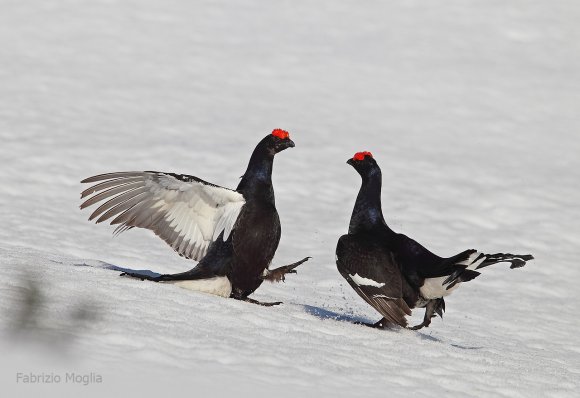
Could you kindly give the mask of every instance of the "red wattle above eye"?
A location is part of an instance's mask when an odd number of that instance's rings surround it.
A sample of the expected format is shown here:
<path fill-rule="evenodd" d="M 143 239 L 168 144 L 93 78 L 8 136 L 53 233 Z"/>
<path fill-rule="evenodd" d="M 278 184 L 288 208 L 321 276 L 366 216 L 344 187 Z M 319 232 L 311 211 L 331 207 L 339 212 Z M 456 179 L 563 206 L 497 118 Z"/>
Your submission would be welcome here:
<path fill-rule="evenodd" d="M 289 138 L 289 134 L 287 131 L 280 129 L 275 129 L 272 131 L 272 135 L 277 137 L 281 139 L 287 139 Z"/>
<path fill-rule="evenodd" d="M 353 157 L 353 160 L 362 161 L 367 156 L 373 158 L 373 156 L 371 152 L 365 151 L 364 152 L 360 152 L 356 153 Z"/>

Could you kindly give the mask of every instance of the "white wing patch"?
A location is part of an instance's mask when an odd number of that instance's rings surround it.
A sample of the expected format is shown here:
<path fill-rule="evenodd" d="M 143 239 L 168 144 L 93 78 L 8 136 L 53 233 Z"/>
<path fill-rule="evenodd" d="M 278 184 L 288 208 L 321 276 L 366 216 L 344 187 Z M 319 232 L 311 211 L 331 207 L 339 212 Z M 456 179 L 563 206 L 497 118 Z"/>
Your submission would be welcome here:
<path fill-rule="evenodd" d="M 353 282 L 359 286 L 365 285 L 366 286 L 371 286 L 379 288 L 385 286 L 385 283 L 380 283 L 375 281 L 371 279 L 360 276 L 356 273 L 353 275 L 349 275 Z"/>
<path fill-rule="evenodd" d="M 373 298 L 382 298 L 391 300 L 395 300 L 397 299 L 396 297 L 392 297 L 382 294 L 376 294 L 371 297 Z"/>
<path fill-rule="evenodd" d="M 118 224 L 116 233 L 135 227 L 150 229 L 159 236 L 181 255 L 199 261 L 207 252 L 209 245 L 219 237 L 222 232 L 224 241 L 229 238 L 245 201 L 241 193 L 217 186 L 191 176 L 174 175 L 157 172 L 127 172 L 105 174 L 88 178 L 82 182 L 102 182 L 89 188 L 82 193 L 82 198 L 95 194 L 80 206 L 84 208 L 101 201 L 106 201 L 90 215 L 90 221 L 98 216 L 97 223 L 113 218 L 111 225 Z"/>

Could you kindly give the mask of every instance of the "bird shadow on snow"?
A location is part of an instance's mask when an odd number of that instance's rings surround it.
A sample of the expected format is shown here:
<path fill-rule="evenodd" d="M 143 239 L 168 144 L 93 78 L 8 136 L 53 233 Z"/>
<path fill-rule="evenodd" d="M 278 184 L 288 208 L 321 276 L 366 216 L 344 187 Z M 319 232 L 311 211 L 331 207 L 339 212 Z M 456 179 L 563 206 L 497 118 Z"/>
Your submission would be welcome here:
<path fill-rule="evenodd" d="M 304 304 L 303 307 L 305 312 L 321 320 L 332 320 L 342 322 L 346 322 L 357 325 L 369 323 L 368 319 L 351 315 L 342 314 L 314 306 Z M 112 264 L 97 260 L 98 261 L 94 261 L 73 264 L 74 266 L 83 267 L 88 267 L 104 269 L 124 273 L 136 273 L 152 277 L 160 276 L 160 274 L 150 270 L 140 270 L 120 267 Z M 484 347 L 468 346 L 447 342 L 439 338 L 421 332 L 415 331 L 416 335 L 422 340 L 423 340 L 447 344 L 455 348 L 466 350 L 477 350 Z"/>
<path fill-rule="evenodd" d="M 317 307 L 308 305 L 303 305 L 305 312 L 309 314 L 322 320 L 325 320 L 329 319 L 337 321 L 353 323 L 353 324 L 362 323 L 368 323 L 368 320 L 362 318 L 349 315 L 341 314 Z"/>
<path fill-rule="evenodd" d="M 120 267 L 115 265 L 100 261 L 96 261 L 95 264 L 85 263 L 77 263 L 73 266 L 86 267 L 90 267 L 110 270 L 119 272 L 124 273 L 135 273 L 151 277 L 157 277 L 162 275 L 158 273 L 150 270 L 142 270 L 132 269 Z"/>
<path fill-rule="evenodd" d="M 332 320 L 351 323 L 361 327 L 360 323 L 369 323 L 369 320 L 363 318 L 349 315 L 341 314 L 318 307 L 307 305 L 303 305 L 305 312 L 322 320 Z M 455 348 L 465 350 L 476 350 L 481 349 L 484 347 L 462 345 L 449 342 L 433 336 L 417 331 L 412 331 L 422 340 L 445 344 L 447 344 Z"/>
<path fill-rule="evenodd" d="M 452 347 L 459 349 L 466 350 L 478 350 L 483 348 L 483 346 L 468 346 L 460 344 L 451 343 L 427 334 L 420 332 L 416 332 L 417 335 L 420 339 L 429 341 L 438 342 L 443 344 L 447 344 Z"/>

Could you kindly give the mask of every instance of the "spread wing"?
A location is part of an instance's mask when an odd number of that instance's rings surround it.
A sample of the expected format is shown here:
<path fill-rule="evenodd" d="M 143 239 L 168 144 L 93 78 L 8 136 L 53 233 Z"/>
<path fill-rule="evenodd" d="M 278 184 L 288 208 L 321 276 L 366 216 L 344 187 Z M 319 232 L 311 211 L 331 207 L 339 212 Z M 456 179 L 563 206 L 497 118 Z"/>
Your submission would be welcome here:
<path fill-rule="evenodd" d="M 383 316 L 387 321 L 404 327 L 407 326 L 406 315 L 411 315 L 411 310 L 402 297 L 402 276 L 393 256 L 380 248 L 370 246 L 345 234 L 339 241 L 337 248 L 337 266 L 340 273 L 363 299 Z"/>
<path fill-rule="evenodd" d="M 241 193 L 212 184 L 192 176 L 150 171 L 144 172 L 122 172 L 103 174 L 87 178 L 81 183 L 97 183 L 82 192 L 81 198 L 89 198 L 81 205 L 81 209 L 103 202 L 90 216 L 89 220 L 97 219 L 97 224 L 112 218 L 111 225 L 119 225 L 114 232 L 119 233 L 134 227 L 146 228 L 152 231 L 166 242 L 182 256 L 199 261 L 207 252 L 209 245 L 223 233 L 223 241 L 227 240 L 233 229 L 245 201 Z"/>

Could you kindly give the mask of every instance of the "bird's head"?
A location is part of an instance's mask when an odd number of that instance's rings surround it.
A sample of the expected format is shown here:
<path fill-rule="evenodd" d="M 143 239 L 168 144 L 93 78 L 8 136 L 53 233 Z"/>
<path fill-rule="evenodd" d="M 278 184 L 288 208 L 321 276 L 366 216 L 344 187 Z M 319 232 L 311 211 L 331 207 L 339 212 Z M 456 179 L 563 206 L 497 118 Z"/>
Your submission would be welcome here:
<path fill-rule="evenodd" d="M 261 141 L 260 145 L 264 147 L 272 156 L 288 148 L 291 148 L 295 146 L 294 142 L 291 140 L 288 132 L 284 130 L 280 129 L 274 129 L 271 134 L 267 136 Z"/>
<path fill-rule="evenodd" d="M 380 169 L 371 152 L 365 151 L 363 152 L 357 152 L 353 157 L 348 159 L 346 163 L 350 165 L 364 178 L 376 173 L 380 173 Z"/>

